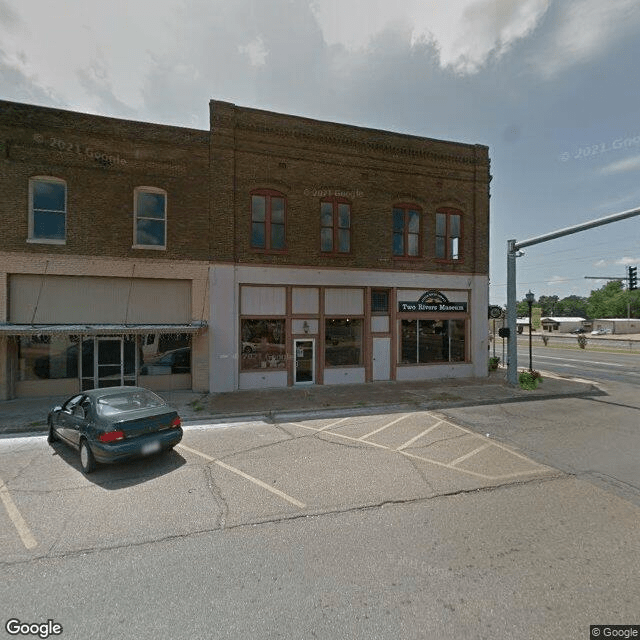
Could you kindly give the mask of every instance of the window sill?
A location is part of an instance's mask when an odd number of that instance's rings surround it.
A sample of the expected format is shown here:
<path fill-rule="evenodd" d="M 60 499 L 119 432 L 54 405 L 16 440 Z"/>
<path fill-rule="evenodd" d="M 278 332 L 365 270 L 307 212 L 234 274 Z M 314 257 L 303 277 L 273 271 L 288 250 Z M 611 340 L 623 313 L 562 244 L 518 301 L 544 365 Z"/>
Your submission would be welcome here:
<path fill-rule="evenodd" d="M 60 245 L 66 245 L 66 239 L 59 239 L 37 238 L 27 238 L 26 242 L 30 244 L 39 244 Z"/>
<path fill-rule="evenodd" d="M 276 255 L 285 255 L 289 253 L 288 249 L 268 249 L 256 247 L 251 247 L 250 252 L 253 254 Z"/>
<path fill-rule="evenodd" d="M 152 250 L 159 251 L 166 251 L 166 246 L 154 245 L 134 245 L 136 244 L 132 245 L 132 249 Z"/>
<path fill-rule="evenodd" d="M 395 255 L 391 257 L 395 261 L 409 261 L 411 262 L 422 261 L 426 259 L 422 256 L 401 256 Z"/>

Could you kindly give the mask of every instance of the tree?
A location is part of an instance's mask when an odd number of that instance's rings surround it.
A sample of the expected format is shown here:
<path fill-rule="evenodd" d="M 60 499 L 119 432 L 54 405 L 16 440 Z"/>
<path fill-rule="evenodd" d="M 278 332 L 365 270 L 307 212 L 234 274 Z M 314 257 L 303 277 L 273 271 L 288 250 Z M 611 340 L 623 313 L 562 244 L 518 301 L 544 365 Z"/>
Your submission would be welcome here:
<path fill-rule="evenodd" d="M 541 295 L 538 301 L 538 305 L 541 307 L 543 316 L 553 316 L 557 315 L 557 311 L 556 306 L 558 303 L 559 299 L 558 295 L 548 296 Z"/>
<path fill-rule="evenodd" d="M 622 281 L 613 281 L 606 284 L 599 289 L 592 291 L 588 301 L 587 307 L 588 313 L 591 318 L 626 318 L 629 310 L 632 317 L 636 318 L 640 317 L 640 291 L 632 291 L 624 290 Z"/>
<path fill-rule="evenodd" d="M 587 318 L 588 314 L 587 310 L 588 298 L 575 295 L 572 295 L 560 300 L 556 306 L 556 315 L 564 317 L 580 317 Z"/>

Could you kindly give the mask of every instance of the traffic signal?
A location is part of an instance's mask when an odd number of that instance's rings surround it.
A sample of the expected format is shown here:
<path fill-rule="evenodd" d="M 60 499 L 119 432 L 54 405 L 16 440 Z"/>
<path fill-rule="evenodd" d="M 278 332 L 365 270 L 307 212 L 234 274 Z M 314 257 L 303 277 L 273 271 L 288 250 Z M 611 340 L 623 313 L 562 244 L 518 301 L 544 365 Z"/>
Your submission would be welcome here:
<path fill-rule="evenodd" d="M 633 267 L 629 266 L 628 269 L 628 286 L 629 290 L 637 290 L 637 267 Z"/>

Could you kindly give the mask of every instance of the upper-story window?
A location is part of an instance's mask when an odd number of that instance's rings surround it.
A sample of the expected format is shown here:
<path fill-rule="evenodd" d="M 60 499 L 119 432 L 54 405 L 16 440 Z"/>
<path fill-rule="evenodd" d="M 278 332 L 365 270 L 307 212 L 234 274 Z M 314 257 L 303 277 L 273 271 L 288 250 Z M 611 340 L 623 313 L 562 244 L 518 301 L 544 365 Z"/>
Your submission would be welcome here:
<path fill-rule="evenodd" d="M 345 200 L 337 198 L 332 198 L 321 201 L 321 252 L 348 253 L 351 251 L 351 206 L 349 202 Z"/>
<path fill-rule="evenodd" d="M 278 192 L 269 190 L 252 191 L 251 198 L 251 247 L 268 251 L 286 251 L 286 199 L 284 195 Z"/>
<path fill-rule="evenodd" d="M 29 208 L 28 241 L 56 244 L 64 244 L 66 240 L 66 224 L 67 190 L 65 181 L 54 177 L 35 177 L 30 179 L 29 200 Z"/>
<path fill-rule="evenodd" d="M 134 248 L 166 249 L 166 214 L 167 196 L 164 190 L 153 187 L 137 187 L 134 192 Z"/>
<path fill-rule="evenodd" d="M 436 215 L 436 251 L 435 258 L 450 261 L 460 260 L 462 257 L 462 215 L 459 210 L 448 208 L 442 208 L 437 210 Z"/>
<path fill-rule="evenodd" d="M 421 215 L 420 210 L 417 206 L 409 204 L 401 204 L 393 206 L 393 255 L 397 257 L 418 257 L 420 253 L 421 242 L 420 238 L 421 230 Z"/>

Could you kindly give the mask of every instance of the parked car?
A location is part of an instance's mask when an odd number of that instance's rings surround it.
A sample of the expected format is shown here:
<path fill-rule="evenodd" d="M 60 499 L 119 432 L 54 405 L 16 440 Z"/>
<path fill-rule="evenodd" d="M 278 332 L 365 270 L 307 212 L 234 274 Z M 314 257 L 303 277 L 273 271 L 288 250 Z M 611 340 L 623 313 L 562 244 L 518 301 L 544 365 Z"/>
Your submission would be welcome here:
<path fill-rule="evenodd" d="M 600 328 L 593 330 L 591 333 L 591 335 L 605 335 L 609 333 L 609 330 L 604 328 Z"/>
<path fill-rule="evenodd" d="M 79 450 L 81 468 L 87 474 L 92 472 L 98 463 L 111 463 L 120 462 L 170 449 L 181 441 L 183 434 L 179 414 L 156 394 L 145 388 L 131 386 L 94 389 L 75 395 L 48 413 L 49 444 L 59 440 Z"/>
<path fill-rule="evenodd" d="M 183 373 L 191 373 L 191 347 L 184 347 L 182 348 L 173 350 L 165 353 L 158 357 L 151 359 L 142 366 L 140 373 L 143 375 L 163 375 Z"/>
<path fill-rule="evenodd" d="M 586 330 L 583 328 L 577 328 L 570 331 L 571 334 L 582 334 L 586 333 Z"/>

